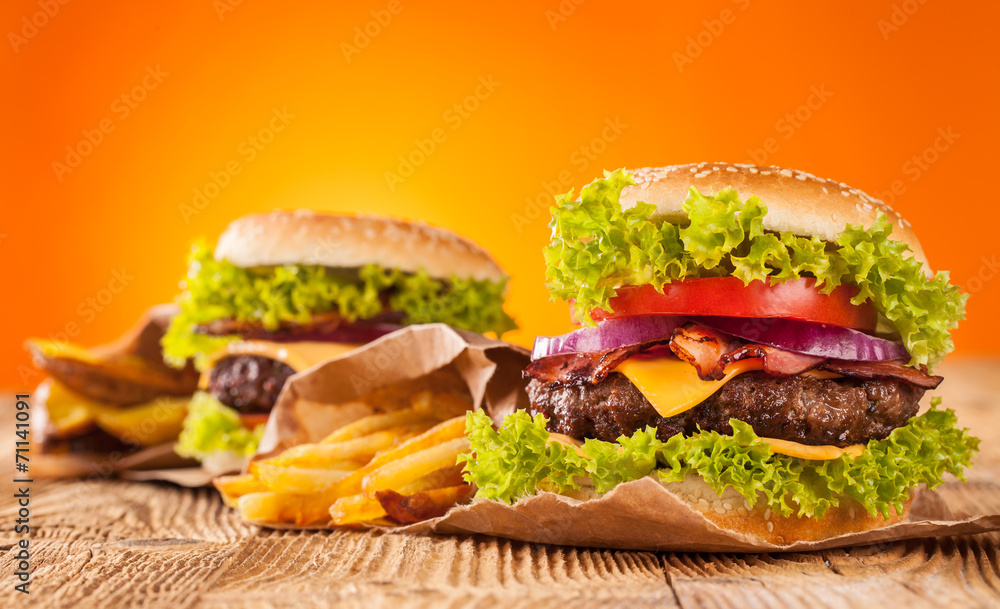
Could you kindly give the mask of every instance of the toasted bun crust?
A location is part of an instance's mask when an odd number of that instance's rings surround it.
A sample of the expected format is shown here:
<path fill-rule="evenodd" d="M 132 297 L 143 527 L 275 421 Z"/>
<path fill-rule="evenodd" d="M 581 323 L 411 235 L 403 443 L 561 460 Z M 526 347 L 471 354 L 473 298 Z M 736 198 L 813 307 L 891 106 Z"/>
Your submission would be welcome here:
<path fill-rule="evenodd" d="M 889 206 L 859 190 L 831 180 L 826 180 L 804 172 L 776 167 L 760 167 L 741 164 L 700 163 L 654 168 L 643 168 L 630 170 L 637 185 L 624 188 L 620 199 L 623 208 L 628 209 L 640 201 L 656 205 L 656 218 L 674 222 L 686 220 L 681 203 L 687 198 L 689 187 L 693 186 L 703 193 L 715 193 L 727 187 L 735 188 L 743 201 L 756 195 L 766 204 L 768 211 L 763 223 L 765 229 L 775 231 L 790 231 L 802 236 L 814 236 L 832 242 L 848 223 L 871 226 L 879 212 L 884 212 L 894 225 L 892 238 L 908 245 L 914 258 L 924 264 L 925 271 L 930 275 L 930 269 L 921 246 L 908 221 Z"/>
<path fill-rule="evenodd" d="M 859 503 L 848 497 L 841 497 L 840 505 L 828 509 L 822 518 L 800 518 L 796 516 L 783 516 L 771 510 L 760 501 L 751 508 L 744 498 L 732 488 L 727 488 L 721 497 L 698 475 L 690 474 L 681 482 L 668 483 L 664 486 L 719 527 L 757 537 L 773 544 L 782 545 L 800 541 L 813 541 L 841 535 L 880 528 L 906 520 L 909 513 L 910 499 L 905 504 L 902 516 L 892 511 L 888 520 L 879 516 L 872 517 Z"/>
<path fill-rule="evenodd" d="M 248 215 L 234 220 L 221 235 L 215 248 L 215 258 L 243 267 L 301 264 L 318 265 L 336 268 L 356 268 L 370 263 L 413 273 L 423 268 L 433 278 L 446 279 L 455 276 L 466 279 L 499 281 L 505 274 L 486 252 L 470 241 L 444 230 L 417 223 L 375 216 L 327 214 L 299 210 Z"/>

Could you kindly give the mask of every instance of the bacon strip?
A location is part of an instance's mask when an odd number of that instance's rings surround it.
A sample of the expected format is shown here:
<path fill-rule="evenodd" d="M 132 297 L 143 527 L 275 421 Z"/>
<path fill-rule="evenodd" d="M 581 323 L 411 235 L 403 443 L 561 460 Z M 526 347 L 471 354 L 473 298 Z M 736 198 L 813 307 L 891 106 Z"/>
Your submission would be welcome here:
<path fill-rule="evenodd" d="M 525 377 L 560 386 L 567 386 L 600 383 L 623 361 L 655 346 L 666 343 L 677 357 L 694 366 L 702 380 L 717 380 L 723 378 L 725 369 L 730 363 L 747 359 L 761 359 L 764 372 L 777 376 L 795 376 L 813 369 L 820 369 L 850 377 L 866 379 L 890 378 L 905 381 L 924 388 L 933 389 L 939 385 L 944 377 L 927 375 L 926 370 L 907 367 L 902 361 L 870 362 L 835 360 L 791 352 L 769 346 L 745 342 L 707 327 L 695 324 L 690 324 L 675 330 L 670 339 L 623 347 L 604 352 L 563 354 L 541 358 L 530 363 L 523 373 Z"/>
<path fill-rule="evenodd" d="M 906 366 L 902 360 L 871 362 L 840 360 L 831 359 L 823 363 L 819 368 L 846 376 L 867 379 L 891 378 L 905 381 L 926 389 L 935 389 L 943 380 L 942 376 L 927 375 L 925 367 L 918 369 Z"/>
<path fill-rule="evenodd" d="M 714 373 L 713 379 L 719 379 L 723 377 L 725 368 L 731 363 L 743 359 L 761 359 L 764 371 L 768 374 L 776 376 L 795 376 L 821 366 L 825 358 L 786 351 L 770 346 L 750 343 L 742 346 L 737 349 L 722 356 Z"/>
<path fill-rule="evenodd" d="M 524 369 L 523 376 L 559 386 L 580 385 L 587 383 L 595 384 L 604 380 L 620 363 L 637 354 L 660 344 L 668 343 L 669 339 L 622 347 L 604 352 L 559 354 L 534 360 Z"/>
<path fill-rule="evenodd" d="M 733 351 L 743 344 L 741 340 L 714 330 L 705 326 L 696 324 L 688 324 L 675 329 L 669 343 L 671 351 L 680 359 L 694 366 L 702 379 L 713 379 L 722 377 L 721 369 L 725 366 L 720 364 L 724 356 Z"/>

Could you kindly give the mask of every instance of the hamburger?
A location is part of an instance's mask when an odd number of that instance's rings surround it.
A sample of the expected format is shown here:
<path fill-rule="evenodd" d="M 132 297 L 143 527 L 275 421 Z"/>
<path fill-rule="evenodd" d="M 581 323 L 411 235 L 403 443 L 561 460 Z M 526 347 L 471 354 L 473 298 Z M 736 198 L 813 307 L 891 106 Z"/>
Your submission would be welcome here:
<path fill-rule="evenodd" d="M 946 472 L 961 478 L 979 442 L 958 426 L 953 412 L 932 408 L 918 415 L 920 399 L 943 380 L 931 371 L 953 347 L 950 332 L 964 316 L 966 298 L 944 272 L 932 273 L 912 226 L 896 211 L 856 189 L 803 172 L 773 167 L 705 163 L 607 173 L 580 192 L 560 196 L 552 210 L 552 239 L 544 249 L 547 285 L 553 298 L 567 300 L 579 329 L 566 335 L 537 338 L 528 368 L 530 410 L 509 415 L 498 430 L 481 414 L 470 415 L 471 454 L 466 475 L 480 487 L 479 496 L 510 502 L 543 489 L 587 498 L 607 492 L 619 484 L 653 474 L 687 505 L 717 524 L 781 544 L 867 530 L 905 519 L 915 486 L 937 487 Z"/>
<path fill-rule="evenodd" d="M 127 333 L 113 343 L 92 348 L 46 339 L 32 339 L 25 343 L 36 365 L 48 374 L 35 393 L 37 411 L 40 417 L 38 451 L 39 457 L 32 462 L 32 472 L 39 477 L 81 476 L 91 474 L 109 475 L 123 469 L 144 469 L 179 466 L 185 463 L 170 449 L 177 439 L 187 412 L 188 403 L 197 386 L 198 375 L 190 361 L 177 368 L 165 366 L 160 348 L 160 340 L 176 310 L 171 304 L 152 307 Z"/>
<path fill-rule="evenodd" d="M 438 228 L 385 217 L 317 213 L 309 211 L 278 211 L 237 218 L 220 236 L 213 251 L 202 241 L 192 246 L 187 274 L 178 303 L 181 310 L 162 339 L 164 358 L 175 366 L 192 357 L 201 371 L 200 392 L 195 396 L 177 447 L 180 454 L 198 459 L 211 471 L 222 472 L 241 468 L 244 459 L 255 450 L 265 421 L 288 377 L 407 325 L 440 322 L 465 330 L 498 335 L 517 327 L 503 308 L 508 278 L 486 252 L 468 240 Z"/>

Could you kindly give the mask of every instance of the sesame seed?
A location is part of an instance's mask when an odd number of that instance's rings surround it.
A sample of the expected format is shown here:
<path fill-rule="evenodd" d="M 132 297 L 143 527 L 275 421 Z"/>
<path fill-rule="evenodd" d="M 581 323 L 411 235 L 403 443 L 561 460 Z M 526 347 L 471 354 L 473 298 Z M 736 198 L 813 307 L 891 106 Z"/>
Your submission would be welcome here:
<path fill-rule="evenodd" d="M 767 528 L 769 532 L 773 532 L 774 527 L 773 522 L 768 521 L 767 524 Z"/>
<path fill-rule="evenodd" d="M 744 504 L 743 504 L 746 510 L 748 510 L 752 509 L 752 507 L 748 500 L 744 500 Z"/>
<path fill-rule="evenodd" d="M 771 175 L 772 172 L 768 170 L 766 171 L 760 171 L 760 175 L 768 176 Z"/>
<path fill-rule="evenodd" d="M 765 512 L 764 514 L 764 518 L 765 520 L 769 520 L 771 515 L 771 511 L 769 507 Z"/>
<path fill-rule="evenodd" d="M 847 191 L 841 191 L 841 194 L 846 197 L 849 197 L 850 195 L 851 194 Z"/>
<path fill-rule="evenodd" d="M 853 519 L 855 518 L 855 510 L 853 506 L 852 505 L 849 509 L 849 516 L 852 520 Z"/>
<path fill-rule="evenodd" d="M 645 181 L 640 184 L 640 189 L 644 190 L 649 188 L 652 182 L 650 181 Z"/>
<path fill-rule="evenodd" d="M 737 508 L 737 511 L 740 515 L 745 517 L 748 516 L 748 511 L 742 507 L 738 507 L 740 508 Z"/>
<path fill-rule="evenodd" d="M 717 514 L 724 515 L 726 512 L 724 508 L 718 505 L 716 505 L 714 509 L 714 510 Z"/>
<path fill-rule="evenodd" d="M 731 511 L 733 508 L 733 506 L 728 502 L 723 502 L 723 506 L 726 511 Z"/>
<path fill-rule="evenodd" d="M 754 167 L 750 167 L 749 170 L 752 174 L 757 174 L 758 172 L 758 170 Z"/>
<path fill-rule="evenodd" d="M 805 181 L 807 178 L 806 174 L 803 174 L 801 173 L 794 176 L 798 179 L 802 181 Z"/>
<path fill-rule="evenodd" d="M 731 172 L 736 172 L 738 171 L 736 167 L 730 166 L 729 165 L 726 169 L 726 171 Z"/>
<path fill-rule="evenodd" d="M 778 172 L 783 176 L 788 177 L 792 177 L 793 175 L 792 171 L 788 169 L 783 169 Z"/>
<path fill-rule="evenodd" d="M 822 187 L 823 192 L 827 194 L 828 194 L 829 191 L 828 190 L 826 187 Z"/>

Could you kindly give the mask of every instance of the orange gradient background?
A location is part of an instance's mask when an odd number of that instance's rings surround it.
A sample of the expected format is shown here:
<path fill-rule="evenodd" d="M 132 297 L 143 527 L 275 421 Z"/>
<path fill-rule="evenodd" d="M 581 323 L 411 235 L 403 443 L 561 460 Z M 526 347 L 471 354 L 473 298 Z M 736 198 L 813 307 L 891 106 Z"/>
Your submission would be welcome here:
<path fill-rule="evenodd" d="M 802 169 L 889 197 L 920 234 L 931 263 L 971 291 L 968 318 L 955 334 L 959 354 L 996 352 L 1000 339 L 996 318 L 1000 281 L 993 281 L 1000 208 L 994 200 L 1000 64 L 996 32 L 1000 9 L 995 3 L 894 2 L 822 3 L 735 1 L 617 3 L 575 0 L 484 4 L 379 0 L 347 3 L 198 0 L 163 3 L 8 0 L 2 6 L 0 58 L 5 86 L 0 232 L 4 285 L 0 386 L 29 388 L 41 380 L 20 345 L 27 336 L 54 336 L 89 344 L 108 341 L 128 327 L 147 306 L 174 297 L 189 241 L 200 234 L 213 239 L 232 218 L 250 212 L 297 207 L 400 215 L 452 229 L 482 243 L 511 275 L 509 309 L 523 328 L 508 338 L 527 345 L 533 335 L 569 330 L 566 304 L 548 302 L 540 249 L 547 239 L 547 191 L 586 184 L 604 169 L 708 160 L 756 161 Z M 438 129 L 442 140 L 403 181 L 388 184 L 386 175 Z M 201 209 L 193 207 L 195 194 L 228 168 L 238 169 Z M 280 133 L 266 133 L 274 112 L 288 112 Z M 267 139 L 250 158 L 251 137 Z M 67 146 L 89 154 L 67 159 Z M 464 102 L 475 109 L 459 114 L 453 107 Z"/>

